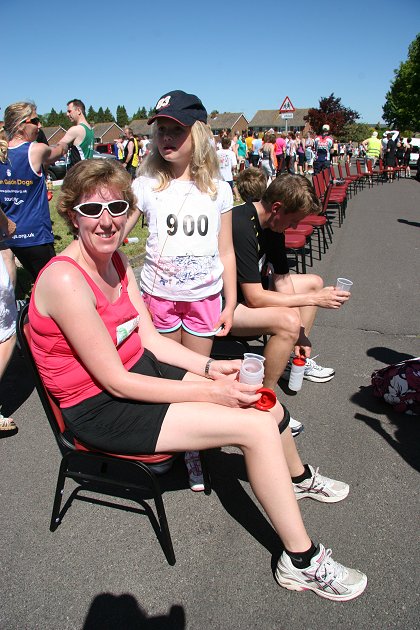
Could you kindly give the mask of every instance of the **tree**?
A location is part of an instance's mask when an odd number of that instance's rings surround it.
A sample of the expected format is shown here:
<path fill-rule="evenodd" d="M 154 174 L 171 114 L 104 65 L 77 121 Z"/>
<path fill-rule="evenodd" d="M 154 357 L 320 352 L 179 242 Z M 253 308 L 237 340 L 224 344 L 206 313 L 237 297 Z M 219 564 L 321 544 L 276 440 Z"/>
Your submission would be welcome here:
<path fill-rule="evenodd" d="M 131 120 L 134 120 L 147 119 L 147 111 L 145 107 L 144 106 L 140 108 L 140 106 L 138 109 L 133 115 Z"/>
<path fill-rule="evenodd" d="M 59 124 L 58 119 L 58 114 L 54 108 L 52 108 L 50 112 L 46 117 L 46 126 L 51 127 L 56 126 Z"/>
<path fill-rule="evenodd" d="M 128 124 L 128 115 L 125 106 L 122 106 L 118 105 L 116 111 L 116 121 L 118 125 L 122 128 Z"/>
<path fill-rule="evenodd" d="M 351 141 L 359 143 L 368 138 L 371 137 L 372 133 L 375 129 L 379 131 L 379 123 L 375 128 L 371 125 L 362 123 L 349 123 L 344 126 L 339 138 L 340 141 L 347 142 Z"/>
<path fill-rule="evenodd" d="M 113 115 L 109 108 L 107 107 L 104 112 L 105 123 L 106 122 L 115 122 L 114 116 Z"/>
<path fill-rule="evenodd" d="M 105 115 L 104 111 L 102 107 L 99 107 L 98 111 L 97 112 L 96 121 L 94 121 L 100 123 L 104 122 L 107 122 L 105 118 Z"/>
<path fill-rule="evenodd" d="M 96 122 L 97 120 L 97 113 L 92 106 L 90 106 L 87 113 L 87 120 L 92 124 Z"/>
<path fill-rule="evenodd" d="M 410 45 L 408 51 L 408 57 L 407 61 L 401 63 L 399 69 L 394 70 L 395 77 L 391 84 L 390 90 L 386 93 L 386 101 L 383 107 L 383 119 L 391 126 L 402 131 L 410 129 L 414 131 L 420 130 L 420 32 Z"/>
<path fill-rule="evenodd" d="M 308 115 L 303 118 L 308 121 L 315 132 L 321 132 L 323 124 L 328 124 L 330 127 L 330 133 L 336 136 L 340 136 L 345 125 L 354 122 L 361 117 L 357 112 L 345 107 L 341 104 L 341 98 L 334 97 L 334 92 L 330 96 L 321 98 L 319 102 L 319 108 L 309 108 Z"/>
<path fill-rule="evenodd" d="M 217 110 L 213 110 L 210 114 L 210 118 L 212 119 L 216 118 L 216 117 L 219 113 L 219 111 Z"/>

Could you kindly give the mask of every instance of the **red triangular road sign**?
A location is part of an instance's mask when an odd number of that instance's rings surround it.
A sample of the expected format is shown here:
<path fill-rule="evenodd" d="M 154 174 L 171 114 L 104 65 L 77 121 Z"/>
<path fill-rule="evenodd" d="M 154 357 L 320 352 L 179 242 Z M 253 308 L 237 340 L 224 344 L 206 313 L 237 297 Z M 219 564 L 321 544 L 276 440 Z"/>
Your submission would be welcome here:
<path fill-rule="evenodd" d="M 288 96 L 286 96 L 279 110 L 280 113 L 293 112 L 295 111 L 295 109 L 293 105 Z"/>

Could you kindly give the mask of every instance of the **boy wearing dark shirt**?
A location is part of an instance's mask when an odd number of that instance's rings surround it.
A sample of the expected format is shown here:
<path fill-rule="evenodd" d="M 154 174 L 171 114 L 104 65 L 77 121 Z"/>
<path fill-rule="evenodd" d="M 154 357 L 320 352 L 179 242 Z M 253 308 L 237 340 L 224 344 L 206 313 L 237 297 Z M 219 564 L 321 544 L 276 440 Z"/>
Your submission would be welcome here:
<path fill-rule="evenodd" d="M 267 189 L 265 176 L 259 169 L 249 168 L 238 176 L 238 190 L 246 203 L 233 209 L 232 220 L 233 239 L 236 257 L 238 286 L 238 305 L 235 310 L 232 333 L 237 336 L 247 336 L 255 334 L 269 334 L 270 338 L 265 347 L 265 373 L 264 386 L 274 388 L 283 372 L 287 369 L 292 351 L 306 358 L 305 378 L 317 382 L 331 381 L 335 373 L 333 369 L 319 366 L 310 358 L 311 346 L 308 336 L 315 318 L 317 306 L 337 309 L 350 298 L 349 292 L 338 291 L 333 287 L 323 287 L 323 280 L 315 274 L 290 274 L 286 255 L 284 231 L 289 227 L 295 227 L 299 221 L 309 214 L 319 214 L 320 206 L 312 185 L 305 177 L 287 175 L 279 176 Z M 267 268 L 271 271 L 266 279 L 260 274 Z M 265 288 L 265 280 L 270 282 L 269 289 Z"/>

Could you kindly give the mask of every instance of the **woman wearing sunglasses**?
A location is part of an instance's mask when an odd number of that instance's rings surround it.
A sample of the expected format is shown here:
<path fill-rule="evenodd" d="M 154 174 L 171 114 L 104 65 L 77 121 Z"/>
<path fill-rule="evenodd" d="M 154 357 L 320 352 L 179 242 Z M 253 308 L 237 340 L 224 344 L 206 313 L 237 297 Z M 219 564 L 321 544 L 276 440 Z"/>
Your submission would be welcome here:
<path fill-rule="evenodd" d="M 126 257 L 117 251 L 123 240 L 128 218 L 136 209 L 130 176 L 119 164 L 109 160 L 88 160 L 77 163 L 66 176 L 58 203 L 59 211 L 78 237 L 42 270 L 33 289 L 29 311 L 33 354 L 46 387 L 59 402 L 66 424 L 80 441 L 102 450 L 126 454 L 183 451 L 237 445 L 243 451 L 252 488 L 286 547 L 276 569 L 276 578 L 280 585 L 293 590 L 312 590 L 320 596 L 338 601 L 352 599 L 362 593 L 366 585 L 366 576 L 332 561 L 331 551 L 313 544 L 304 527 L 291 478 L 302 473 L 303 466 L 297 453 L 284 411 L 278 402 L 269 412 L 259 411 L 252 406 L 260 399 L 254 387 L 236 381 L 241 361 L 213 361 L 158 333 L 154 327 Z"/>
<path fill-rule="evenodd" d="M 20 102 L 7 106 L 4 115 L 4 125 L 0 130 L 0 202 L 3 210 L 11 220 L 15 221 L 17 228 L 13 237 L 2 242 L 2 249 L 9 248 L 35 280 L 41 268 L 55 255 L 51 222 L 44 175 L 42 167 L 52 163 L 65 154 L 68 148 L 64 142 L 51 147 L 45 144 L 36 142 L 40 124 L 35 104 L 27 102 Z"/>

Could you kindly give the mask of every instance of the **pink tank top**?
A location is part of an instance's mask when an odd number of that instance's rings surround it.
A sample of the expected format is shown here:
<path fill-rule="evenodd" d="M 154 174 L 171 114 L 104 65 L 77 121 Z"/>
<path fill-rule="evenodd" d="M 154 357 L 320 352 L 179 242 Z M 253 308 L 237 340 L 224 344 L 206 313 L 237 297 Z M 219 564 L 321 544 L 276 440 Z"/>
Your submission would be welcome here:
<path fill-rule="evenodd" d="M 103 391 L 94 381 L 65 339 L 59 328 L 53 319 L 39 314 L 32 296 L 29 309 L 29 318 L 32 342 L 32 352 L 43 381 L 47 389 L 59 402 L 62 408 L 73 406 Z M 107 328 L 124 366 L 128 371 L 142 355 L 144 350 L 138 333 L 138 313 L 130 301 L 127 289 L 128 282 L 124 266 L 118 253 L 114 252 L 112 261 L 121 281 L 121 294 L 114 303 L 110 303 L 88 274 L 71 258 L 64 256 L 58 256 L 49 261 L 44 270 L 54 262 L 65 261 L 75 266 L 82 273 L 96 297 L 96 309 Z M 31 295 L 34 295 L 37 282 Z"/>

